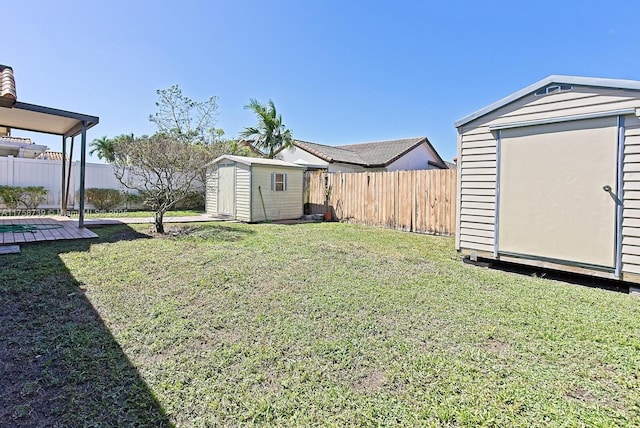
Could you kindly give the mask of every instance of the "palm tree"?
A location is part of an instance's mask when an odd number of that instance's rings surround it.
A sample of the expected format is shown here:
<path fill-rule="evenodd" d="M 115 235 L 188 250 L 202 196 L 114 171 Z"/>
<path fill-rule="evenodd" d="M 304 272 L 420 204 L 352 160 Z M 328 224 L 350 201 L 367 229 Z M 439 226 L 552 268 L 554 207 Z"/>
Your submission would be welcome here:
<path fill-rule="evenodd" d="M 288 148 L 293 146 L 293 138 L 291 130 L 287 129 L 283 123 L 281 115 L 277 113 L 273 100 L 269 100 L 266 105 L 259 102 L 255 99 L 250 99 L 250 103 L 245 106 L 245 109 L 251 109 L 256 115 L 258 119 L 258 124 L 254 127 L 249 127 L 240 132 L 240 138 L 252 140 L 254 146 L 266 153 L 268 158 L 274 158 L 276 153 L 283 148 Z"/>
<path fill-rule="evenodd" d="M 108 136 L 102 136 L 104 137 L 94 139 L 90 145 L 92 147 L 89 153 L 91 155 L 96 154 L 99 160 L 105 159 L 107 163 L 112 163 L 114 160 L 114 140 L 106 137 Z"/>

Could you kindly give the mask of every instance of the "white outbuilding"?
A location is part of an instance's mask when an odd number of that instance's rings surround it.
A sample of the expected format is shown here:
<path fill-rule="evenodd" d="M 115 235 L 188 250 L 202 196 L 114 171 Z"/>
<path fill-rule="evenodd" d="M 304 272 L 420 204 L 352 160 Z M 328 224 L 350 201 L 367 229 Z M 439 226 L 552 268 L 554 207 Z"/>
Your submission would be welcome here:
<path fill-rule="evenodd" d="M 300 218 L 303 214 L 303 175 L 305 167 L 279 160 L 228 155 L 224 155 L 213 161 L 207 169 L 206 192 L 206 212 L 210 215 L 229 218 L 246 222 L 257 222 Z"/>
<path fill-rule="evenodd" d="M 458 188 L 456 249 L 472 257 L 508 261 L 640 283 L 640 81 L 566 76 L 550 76 L 455 122 L 458 133 Z"/>

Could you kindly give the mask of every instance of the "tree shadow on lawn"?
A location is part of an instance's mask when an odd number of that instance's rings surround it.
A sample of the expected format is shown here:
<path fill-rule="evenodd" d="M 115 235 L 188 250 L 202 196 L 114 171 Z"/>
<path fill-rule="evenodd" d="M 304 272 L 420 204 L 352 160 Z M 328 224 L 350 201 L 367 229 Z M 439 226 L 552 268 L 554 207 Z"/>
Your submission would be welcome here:
<path fill-rule="evenodd" d="M 0 256 L 0 420 L 2 425 L 25 426 L 172 426 L 161 406 L 83 293 L 82 284 L 77 281 L 58 256 L 64 252 L 88 251 L 93 243 L 149 238 L 126 226 L 103 229 L 98 240 L 61 241 L 23 245 L 21 254 Z"/>

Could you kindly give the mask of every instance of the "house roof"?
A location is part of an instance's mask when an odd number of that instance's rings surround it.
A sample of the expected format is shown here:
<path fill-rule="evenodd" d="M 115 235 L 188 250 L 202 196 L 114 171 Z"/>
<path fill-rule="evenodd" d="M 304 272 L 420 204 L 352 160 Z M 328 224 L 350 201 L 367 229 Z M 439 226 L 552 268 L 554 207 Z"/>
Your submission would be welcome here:
<path fill-rule="evenodd" d="M 38 156 L 38 159 L 42 159 L 56 161 L 61 161 L 63 158 L 63 154 L 62 152 L 52 151 L 47 151 Z M 68 156 L 65 154 L 64 158 L 65 160 L 69 160 Z"/>
<path fill-rule="evenodd" d="M 454 162 L 444 161 L 445 165 L 449 168 L 447 169 L 456 169 L 457 167 L 457 163 Z"/>
<path fill-rule="evenodd" d="M 286 167 L 302 169 L 304 166 L 294 164 L 275 159 L 270 159 L 253 157 L 249 157 L 230 155 L 222 155 L 210 163 L 211 164 L 219 163 L 220 161 L 227 160 L 251 166 L 252 165 L 260 165 L 271 166 Z"/>
<path fill-rule="evenodd" d="M 0 105 L 7 106 L 11 106 L 16 102 L 17 96 L 14 76 L 12 68 L 4 65 L 0 65 Z"/>
<path fill-rule="evenodd" d="M 26 145 L 34 144 L 32 140 L 29 138 L 24 137 L 4 136 L 0 136 L 0 142 L 4 143 L 23 144 L 28 144 Z"/>
<path fill-rule="evenodd" d="M 418 137 L 413 138 L 353 144 L 338 146 L 329 146 L 297 140 L 294 141 L 294 145 L 328 162 L 335 162 L 353 164 L 371 167 L 385 167 L 415 148 L 421 144 L 426 143 L 436 155 L 440 166 L 444 168 L 446 165 L 426 137 Z"/>
<path fill-rule="evenodd" d="M 640 90 L 640 81 L 617 79 L 596 78 L 575 76 L 557 75 L 551 75 L 543 79 L 489 105 L 455 122 L 454 125 L 457 128 L 502 107 L 528 95 L 551 84 L 564 84 L 617 89 Z"/>
<path fill-rule="evenodd" d="M 356 153 L 350 150 L 342 148 L 345 146 L 330 146 L 298 140 L 294 140 L 294 145 L 314 155 L 327 162 L 338 162 L 354 164 L 366 164 L 365 160 Z"/>
<path fill-rule="evenodd" d="M 27 138 L 6 136 L 0 136 L 0 156 L 4 156 L 11 155 L 16 156 L 35 157 L 40 154 L 45 152 L 48 148 L 47 146 L 34 144 L 31 139 Z"/>

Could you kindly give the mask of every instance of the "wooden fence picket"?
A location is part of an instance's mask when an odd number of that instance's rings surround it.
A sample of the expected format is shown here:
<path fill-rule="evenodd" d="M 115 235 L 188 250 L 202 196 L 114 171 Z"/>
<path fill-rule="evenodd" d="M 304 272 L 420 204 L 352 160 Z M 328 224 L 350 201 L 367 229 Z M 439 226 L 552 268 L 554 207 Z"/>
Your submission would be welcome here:
<path fill-rule="evenodd" d="M 456 177 L 456 170 L 420 170 L 410 171 L 343 173 L 306 172 L 304 179 L 304 199 L 306 212 L 310 214 L 324 214 L 327 209 L 327 185 L 329 189 L 328 207 L 334 219 L 352 223 L 390 228 L 420 233 L 451 235 L 455 233 Z"/>

